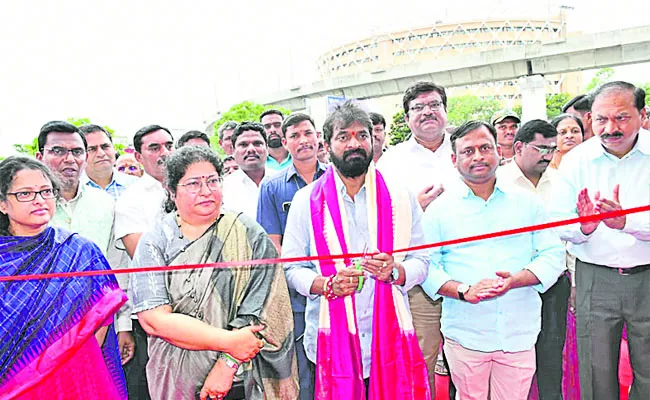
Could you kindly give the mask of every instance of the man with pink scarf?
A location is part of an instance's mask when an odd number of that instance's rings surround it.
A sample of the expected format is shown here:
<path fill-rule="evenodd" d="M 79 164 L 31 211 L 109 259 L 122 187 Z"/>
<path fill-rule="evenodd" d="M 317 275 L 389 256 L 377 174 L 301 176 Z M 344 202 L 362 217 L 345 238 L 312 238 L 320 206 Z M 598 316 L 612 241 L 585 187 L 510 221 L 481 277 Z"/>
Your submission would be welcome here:
<path fill-rule="evenodd" d="M 314 372 L 315 399 L 422 399 L 430 396 L 427 372 L 409 313 L 407 291 L 424 280 L 427 272 L 427 253 L 392 251 L 423 244 L 424 237 L 420 221 L 422 213 L 416 199 L 405 190 L 383 178 L 372 162 L 372 123 L 367 113 L 351 102 L 347 102 L 329 115 L 323 127 L 325 145 L 330 154 L 332 164 L 321 178 L 296 193 L 289 212 L 283 245 L 283 257 L 319 256 L 318 261 L 285 264 L 288 284 L 307 298 L 304 346 Z M 369 253 L 360 262 L 347 254 Z"/>

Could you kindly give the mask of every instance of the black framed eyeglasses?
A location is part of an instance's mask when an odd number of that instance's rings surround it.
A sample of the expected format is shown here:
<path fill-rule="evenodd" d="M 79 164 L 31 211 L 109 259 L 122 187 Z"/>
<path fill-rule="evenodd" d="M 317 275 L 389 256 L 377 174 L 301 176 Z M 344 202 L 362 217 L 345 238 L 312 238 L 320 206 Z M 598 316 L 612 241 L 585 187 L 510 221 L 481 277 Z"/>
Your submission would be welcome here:
<path fill-rule="evenodd" d="M 82 148 L 78 148 L 68 149 L 63 147 L 57 146 L 49 148 L 44 148 L 49 152 L 56 157 L 65 157 L 68 153 L 72 153 L 74 158 L 82 158 L 86 155 L 86 150 Z"/>
<path fill-rule="evenodd" d="M 44 200 L 52 199 L 57 197 L 59 192 L 58 189 L 48 188 L 49 189 L 44 189 L 40 191 L 23 191 L 7 193 L 7 194 L 15 196 L 17 201 L 22 202 L 28 202 L 33 201 L 36 197 L 36 195 L 40 195 Z"/>

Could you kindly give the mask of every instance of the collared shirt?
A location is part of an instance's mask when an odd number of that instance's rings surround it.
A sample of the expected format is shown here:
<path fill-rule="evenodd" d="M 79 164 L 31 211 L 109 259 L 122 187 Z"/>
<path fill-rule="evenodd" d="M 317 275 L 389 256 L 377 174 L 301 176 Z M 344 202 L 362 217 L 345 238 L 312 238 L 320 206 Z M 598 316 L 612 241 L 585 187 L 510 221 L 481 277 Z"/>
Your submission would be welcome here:
<path fill-rule="evenodd" d="M 613 199 L 613 189 L 616 184 L 620 185 L 619 198 L 623 209 L 650 205 L 650 132 L 642 129 L 639 133 L 637 142 L 630 152 L 620 159 L 606 152 L 599 139 L 595 137 L 584 142 L 568 153 L 562 160 L 559 170 L 559 178 L 555 184 L 553 200 L 551 207 L 552 217 L 559 220 L 574 218 L 578 216 L 576 206 L 578 194 L 583 188 L 587 188 L 592 201 L 598 190 L 602 198 Z M 624 230 L 610 229 L 601 221 L 596 230 L 588 236 L 584 235 L 580 229 L 580 224 L 574 224 L 558 228 L 562 239 L 569 241 L 568 251 L 582 261 L 617 268 L 627 268 L 650 263 L 650 211 L 627 215 Z"/>
<path fill-rule="evenodd" d="M 440 298 L 438 291 L 447 282 L 452 280 L 471 285 L 483 279 L 497 279 L 496 271 L 507 271 L 514 274 L 524 269 L 530 270 L 539 280 L 541 284 L 513 289 L 499 297 L 473 304 L 450 297 L 444 299 L 441 321 L 441 330 L 444 336 L 456 341 L 467 349 L 485 352 L 501 351 L 514 352 L 530 350 L 536 342 L 541 324 L 541 299 L 537 292 L 543 292 L 553 285 L 564 269 L 564 247 L 556 233 L 549 229 L 532 232 L 441 247 L 435 247 L 430 250 L 430 262 L 428 276 L 421 286 L 432 299 Z M 423 225 L 427 243 L 434 243 L 528 226 L 548 222 L 548 215 L 540 201 L 534 196 L 501 184 L 497 181 L 494 191 L 487 201 L 475 195 L 463 182 L 446 191 L 427 208 L 423 218 Z"/>
<path fill-rule="evenodd" d="M 310 293 L 313 282 L 318 275 L 314 263 L 284 264 L 289 287 L 294 289 L 307 298 L 305 321 L 304 346 L 308 359 L 315 363 L 316 359 L 318 327 L 320 307 L 320 297 Z M 315 245 L 310 235 L 310 195 L 313 188 L 313 183 L 295 193 L 289 214 L 282 249 L 282 257 L 302 257 L 316 254 Z M 348 221 L 348 251 L 352 253 L 362 253 L 366 244 L 370 243 L 368 223 L 368 211 L 366 205 L 366 189 L 364 185 L 352 200 L 348 195 L 345 186 L 337 174 L 335 173 L 336 188 L 341 192 Z M 364 378 L 369 377 L 370 373 L 373 314 L 374 279 L 370 278 L 365 281 L 362 292 L 355 294 L 356 314 L 361 348 Z M 406 272 L 406 284 L 401 288 L 406 304 L 408 304 L 407 290 L 423 281 L 427 270 L 426 252 L 410 252 L 402 264 Z M 424 239 L 421 223 L 422 212 L 414 196 L 410 196 L 413 223 L 409 247 L 424 244 Z"/>
<path fill-rule="evenodd" d="M 237 212 L 242 212 L 249 217 L 256 221 L 258 200 L 260 192 L 260 188 L 241 168 L 233 172 L 224 178 L 223 185 L 223 207 L 227 210 Z M 267 169 L 264 176 L 267 177 L 271 175 Z"/>
<path fill-rule="evenodd" d="M 100 186 L 90 179 L 84 170 L 80 178 L 80 182 L 85 185 L 98 189 L 103 190 L 107 193 L 112 196 L 113 200 L 117 200 L 117 199 L 126 189 L 130 185 L 138 180 L 139 178 L 129 175 L 120 172 L 115 169 L 113 169 L 112 179 L 105 189 Z"/>
<path fill-rule="evenodd" d="M 290 165 L 292 164 L 292 159 L 291 155 L 287 152 L 287 157 L 281 162 L 280 163 L 270 155 L 267 156 L 266 164 L 266 168 L 271 170 L 274 171 L 281 171 L 286 168 Z"/>
<path fill-rule="evenodd" d="M 125 249 L 121 239 L 127 235 L 135 233 L 145 233 L 153 229 L 158 221 L 164 216 L 164 203 L 167 197 L 166 191 L 160 182 L 145 172 L 142 177 L 128 187 L 117 200 L 116 207 L 113 249 L 112 253 L 119 262 L 117 268 L 129 268 L 131 260 Z M 125 308 L 121 309 L 116 318 L 116 331 L 131 331 L 130 318 L 137 318 L 131 314 L 132 304 L 130 299 Z M 123 289 L 128 289 L 130 284 L 130 274 L 125 274 L 117 276 L 126 278 L 117 279 Z"/>
<path fill-rule="evenodd" d="M 161 183 L 151 176 L 146 173 L 129 187 L 118 199 L 116 203 L 115 230 L 115 240 L 121 240 L 124 236 L 135 233 L 144 233 L 152 229 L 157 221 L 164 215 L 164 203 L 167 197 L 166 191 L 163 187 Z"/>
<path fill-rule="evenodd" d="M 416 196 L 428 186 L 433 185 L 446 187 L 454 182 L 459 175 L 451 160 L 452 149 L 449 137 L 445 135 L 442 145 L 434 152 L 417 143 L 413 137 L 388 149 L 378 161 L 377 168 L 385 177 L 400 181 L 410 192 Z"/>
<path fill-rule="evenodd" d="M 497 168 L 497 178 L 500 183 L 512 185 L 529 193 L 537 195 L 547 207 L 552 197 L 552 190 L 554 181 L 557 179 L 557 171 L 551 168 L 547 168 L 541 176 L 536 187 L 526 176 L 525 176 L 515 160 L 514 162 L 510 162 Z"/>
<path fill-rule="evenodd" d="M 298 173 L 293 163 L 283 171 L 269 178 L 265 178 L 260 185 L 260 192 L 257 209 L 257 221 L 265 230 L 269 234 L 273 234 L 284 235 L 289 208 L 296 192 L 307 185 L 306 183 Z M 290 289 L 291 301 L 293 312 L 305 312 L 305 297 L 297 293 L 294 289 Z M 313 178 L 314 181 L 320 177 L 325 171 L 327 166 L 318 162 L 316 172 Z"/>
<path fill-rule="evenodd" d="M 51 221 L 52 226 L 64 228 L 72 232 L 78 233 L 82 236 L 94 242 L 102 251 L 106 255 L 108 251 L 113 227 L 114 219 L 115 204 L 112 198 L 103 191 L 80 184 L 78 188 L 77 195 L 68 202 L 63 197 L 59 197 L 56 202 L 56 209 L 53 217 Z"/>

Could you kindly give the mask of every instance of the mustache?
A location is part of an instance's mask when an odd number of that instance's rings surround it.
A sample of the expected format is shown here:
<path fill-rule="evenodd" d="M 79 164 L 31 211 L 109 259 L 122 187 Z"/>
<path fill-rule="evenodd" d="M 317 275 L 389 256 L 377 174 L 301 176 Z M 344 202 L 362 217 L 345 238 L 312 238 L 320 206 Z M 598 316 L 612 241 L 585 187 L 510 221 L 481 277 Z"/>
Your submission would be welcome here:
<path fill-rule="evenodd" d="M 357 148 L 359 149 L 349 150 L 345 151 L 343 154 L 343 159 L 345 159 L 354 154 L 357 154 L 362 156 L 365 158 L 369 157 L 368 156 L 367 152 L 363 149 L 361 148 Z"/>
<path fill-rule="evenodd" d="M 603 139 L 612 138 L 618 138 L 623 137 L 623 133 L 619 131 L 611 133 L 605 133 L 601 134 L 601 138 Z"/>
<path fill-rule="evenodd" d="M 487 163 L 477 163 L 470 166 L 471 170 L 472 169 L 480 166 L 489 167 L 489 164 Z"/>

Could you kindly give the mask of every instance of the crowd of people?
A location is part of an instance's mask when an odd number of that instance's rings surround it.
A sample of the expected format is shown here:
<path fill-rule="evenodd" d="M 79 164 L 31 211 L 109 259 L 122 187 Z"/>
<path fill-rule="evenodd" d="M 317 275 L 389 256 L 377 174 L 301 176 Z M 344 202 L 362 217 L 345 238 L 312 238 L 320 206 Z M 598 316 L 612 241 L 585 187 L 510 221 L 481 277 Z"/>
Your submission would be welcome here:
<path fill-rule="evenodd" d="M 386 119 L 350 100 L 335 108 L 319 129 L 310 114 L 266 110 L 257 121 L 227 122 L 217 129 L 223 160 L 210 146 L 210 136 L 190 130 L 175 142 L 168 128 L 147 125 L 133 135 L 133 152 L 117 156 L 110 133 L 96 124 L 79 127 L 58 120 L 47 123 L 40 129 L 36 159 L 14 155 L 0 162 L 0 276 L 96 271 L 109 272 L 75 278 L 15 280 L 0 283 L 3 312 L 0 328 L 0 398 L 17 399 L 53 398 L 58 399 L 435 399 L 435 372 L 450 374 L 450 399 L 619 399 L 618 369 L 621 343 L 628 345 L 634 378 L 629 399 L 649 399 L 650 384 L 650 212 L 592 218 L 565 226 L 467 242 L 458 239 L 578 217 L 587 217 L 650 204 L 650 121 L 644 91 L 626 82 L 612 82 L 571 100 L 555 119 L 523 121 L 510 110 L 499 111 L 488 121 L 468 121 L 455 128 L 448 127 L 446 89 L 430 81 L 410 85 L 403 95 L 404 118 L 412 133 L 406 141 L 386 149 Z M 128 268 L 170 266 L 168 270 L 128 273 Z M 417 251 L 423 244 L 454 243 Z"/>

